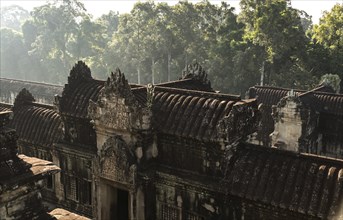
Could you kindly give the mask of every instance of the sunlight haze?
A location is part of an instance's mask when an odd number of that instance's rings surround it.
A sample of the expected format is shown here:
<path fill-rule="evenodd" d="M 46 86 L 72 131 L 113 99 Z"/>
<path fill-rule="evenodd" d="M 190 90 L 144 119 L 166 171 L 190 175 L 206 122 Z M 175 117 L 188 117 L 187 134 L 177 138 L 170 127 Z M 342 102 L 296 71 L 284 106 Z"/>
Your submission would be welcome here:
<path fill-rule="evenodd" d="M 106 1 L 102 0 L 98 1 L 88 0 L 80 0 L 84 4 L 88 12 L 94 16 L 94 17 L 98 17 L 109 12 L 110 10 L 114 11 L 118 11 L 120 13 L 129 13 L 133 7 L 135 3 L 140 1 L 120 1 L 108 0 Z M 312 18 L 313 23 L 317 24 L 318 23 L 323 11 L 329 11 L 335 4 L 339 3 L 343 3 L 343 1 L 331 0 L 325 0 L 327 1 L 320 0 L 314 1 L 296 0 L 292 0 L 292 7 L 302 10 L 306 11 Z M 38 0 L 34 1 L 19 1 L 1 0 L 1 7 L 7 6 L 15 4 L 21 6 L 27 10 L 31 11 L 35 7 L 42 5 L 47 2 Z M 239 11 L 239 0 L 235 0 L 233 1 L 223 1 L 230 4 L 231 6 L 236 8 L 236 13 L 240 12 Z M 179 1 L 170 0 L 168 1 L 154 1 L 157 2 L 167 2 L 170 6 L 175 4 Z M 209 2 L 216 4 L 220 4 L 222 1 L 215 0 Z M 195 3 L 201 1 L 188 1 Z M 145 2 L 144 0 L 140 2 Z"/>

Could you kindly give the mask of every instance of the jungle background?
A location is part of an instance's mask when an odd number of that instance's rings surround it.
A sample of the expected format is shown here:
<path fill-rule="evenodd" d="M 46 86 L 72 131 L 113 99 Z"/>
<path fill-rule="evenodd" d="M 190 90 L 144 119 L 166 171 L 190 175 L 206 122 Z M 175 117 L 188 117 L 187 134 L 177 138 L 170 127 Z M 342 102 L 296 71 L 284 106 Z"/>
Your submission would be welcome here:
<path fill-rule="evenodd" d="M 144 2 L 137 2 L 130 13 L 120 14 L 114 10 L 95 19 L 89 14 L 82 3 L 76 0 L 65 0 L 61 1 L 48 1 L 43 5 L 28 11 L 17 5 L 1 7 L 1 68 L 0 73 L 1 77 L 60 84 L 65 84 L 71 68 L 79 60 L 85 61 L 92 71 L 93 78 L 104 79 L 118 66 L 131 83 L 158 83 L 178 79 L 186 65 L 197 62 L 205 68 L 209 75 L 213 88 L 224 92 L 244 95 L 248 88 L 262 82 L 266 85 L 303 89 L 311 89 L 327 78 L 334 80 L 336 88 L 343 74 L 343 4 L 337 4 L 329 11 L 324 12 L 318 24 L 314 26 L 307 12 L 292 8 L 290 0 L 240 0 L 240 13 L 235 13 L 235 9 L 226 3 L 214 4 L 208 1 L 197 3 L 182 1 L 172 6 L 166 3 Z"/>

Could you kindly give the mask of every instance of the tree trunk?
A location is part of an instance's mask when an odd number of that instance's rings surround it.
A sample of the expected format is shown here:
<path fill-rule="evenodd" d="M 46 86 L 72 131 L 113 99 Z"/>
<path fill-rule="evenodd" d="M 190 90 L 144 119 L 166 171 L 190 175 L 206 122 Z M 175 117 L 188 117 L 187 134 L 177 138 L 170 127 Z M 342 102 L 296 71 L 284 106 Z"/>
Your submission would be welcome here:
<path fill-rule="evenodd" d="M 137 68 L 137 75 L 138 79 L 137 77 L 138 81 L 138 84 L 141 84 L 140 77 L 141 79 L 140 74 L 140 63 L 139 61 Z"/>
<path fill-rule="evenodd" d="M 154 83 L 155 79 L 154 76 L 155 78 L 155 67 L 154 69 L 155 63 L 155 59 L 156 58 L 152 57 L 152 63 L 151 67 L 152 73 L 152 84 L 156 84 Z"/>
<path fill-rule="evenodd" d="M 168 52 L 168 70 L 167 81 L 170 81 L 170 77 L 171 65 L 171 54 L 172 53 Z"/>

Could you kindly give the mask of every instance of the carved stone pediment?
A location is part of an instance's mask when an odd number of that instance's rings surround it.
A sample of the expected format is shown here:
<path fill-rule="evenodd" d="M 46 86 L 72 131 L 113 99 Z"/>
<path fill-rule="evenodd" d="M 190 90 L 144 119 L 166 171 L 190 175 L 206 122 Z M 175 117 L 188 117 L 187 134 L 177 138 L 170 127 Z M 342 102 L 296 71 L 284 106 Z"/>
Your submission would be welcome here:
<path fill-rule="evenodd" d="M 142 108 L 133 94 L 129 85 L 123 73 L 122 74 L 118 68 L 106 81 L 104 87 L 100 92 L 97 102 L 90 101 L 88 110 L 90 118 L 95 122 L 95 126 L 102 126 L 118 130 L 127 130 L 129 131 L 133 129 L 147 129 L 150 125 L 150 117 L 146 117 L 149 113 L 148 108 Z M 148 119 L 148 123 L 146 122 Z"/>
<path fill-rule="evenodd" d="M 104 144 L 101 149 L 99 157 L 100 165 L 100 176 L 109 180 L 123 184 L 128 185 L 134 185 L 136 176 L 136 167 L 134 154 L 128 147 L 125 142 L 119 136 L 115 136 L 109 138 Z"/>

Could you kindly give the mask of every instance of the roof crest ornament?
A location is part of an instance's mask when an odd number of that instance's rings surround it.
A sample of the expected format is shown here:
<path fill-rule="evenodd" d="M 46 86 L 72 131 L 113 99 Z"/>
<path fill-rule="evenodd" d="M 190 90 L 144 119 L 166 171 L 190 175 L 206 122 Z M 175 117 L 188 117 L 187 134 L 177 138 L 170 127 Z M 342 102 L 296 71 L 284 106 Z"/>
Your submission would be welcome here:
<path fill-rule="evenodd" d="M 35 102 L 35 98 L 33 96 L 26 88 L 23 88 L 16 97 L 14 102 L 13 109 L 17 108 L 17 107 L 27 103 L 30 103 Z"/>
<path fill-rule="evenodd" d="M 88 114 L 95 126 L 102 126 L 120 130 L 132 130 L 130 129 L 146 130 L 150 128 L 150 117 L 151 113 L 147 108 L 142 108 L 134 95 L 131 90 L 131 88 L 123 73 L 117 68 L 116 71 L 111 73 L 100 92 L 98 99 L 95 101 L 90 100 L 88 110 Z"/>
<path fill-rule="evenodd" d="M 187 65 L 185 69 L 183 70 L 182 75 L 182 79 L 193 79 L 201 81 L 202 83 L 210 85 L 210 82 L 208 78 L 207 78 L 208 76 L 206 72 L 201 65 L 197 62 L 195 62 L 195 63 Z"/>
<path fill-rule="evenodd" d="M 68 78 L 68 83 L 71 84 L 75 83 L 76 82 L 93 80 L 92 76 L 91 75 L 91 71 L 89 67 L 82 61 L 78 61 L 74 66 L 70 72 L 70 76 Z"/>
<path fill-rule="evenodd" d="M 148 108 L 152 108 L 153 105 L 154 93 L 155 88 L 154 85 L 150 84 L 148 84 L 147 87 L 147 106 Z"/>
<path fill-rule="evenodd" d="M 107 79 L 104 86 L 103 93 L 107 96 L 108 96 L 113 93 L 118 93 L 122 95 L 127 97 L 128 96 L 134 98 L 132 92 L 131 93 L 131 88 L 126 78 L 125 77 L 124 73 L 121 72 L 119 68 L 116 68 L 115 72 L 111 72 L 110 76 Z"/>

